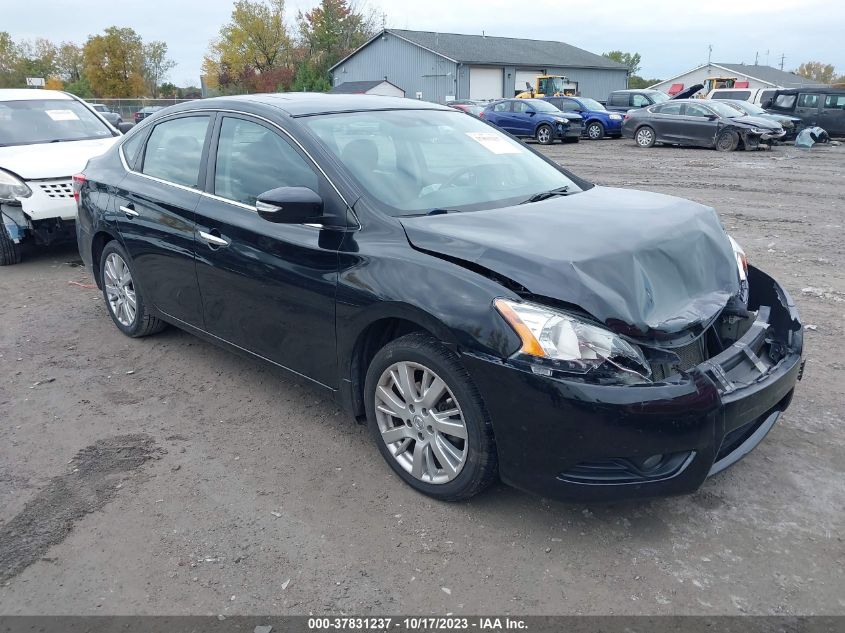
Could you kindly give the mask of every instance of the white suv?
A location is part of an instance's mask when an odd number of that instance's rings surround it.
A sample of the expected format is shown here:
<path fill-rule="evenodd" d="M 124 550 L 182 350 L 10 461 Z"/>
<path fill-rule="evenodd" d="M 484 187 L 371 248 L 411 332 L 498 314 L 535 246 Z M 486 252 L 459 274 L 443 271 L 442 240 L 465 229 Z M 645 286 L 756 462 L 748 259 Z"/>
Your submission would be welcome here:
<path fill-rule="evenodd" d="M 47 245 L 65 239 L 74 240 L 77 209 L 71 176 L 82 171 L 89 159 L 105 152 L 121 134 L 83 101 L 66 93 L 47 90 L 10 89 L 0 91 L 0 265 L 17 264 L 20 260 L 22 243 L 26 241 Z"/>

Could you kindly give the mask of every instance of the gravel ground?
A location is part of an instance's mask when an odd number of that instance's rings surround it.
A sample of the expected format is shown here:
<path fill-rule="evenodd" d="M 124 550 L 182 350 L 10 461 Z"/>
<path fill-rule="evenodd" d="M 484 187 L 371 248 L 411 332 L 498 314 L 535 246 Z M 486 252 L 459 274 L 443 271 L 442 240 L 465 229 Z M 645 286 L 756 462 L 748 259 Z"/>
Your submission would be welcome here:
<path fill-rule="evenodd" d="M 0 614 L 464 613 L 567 614 L 845 614 L 843 521 L 845 504 L 845 363 L 843 359 L 845 147 L 819 148 L 806 154 L 783 146 L 768 152 L 722 154 L 705 150 L 662 148 L 639 150 L 628 140 L 556 145 L 544 152 L 598 183 L 680 195 L 715 207 L 754 263 L 776 276 L 797 300 L 805 323 L 815 326 L 806 335 L 807 368 L 791 408 L 760 447 L 737 466 L 707 482 L 697 494 L 680 498 L 590 506 L 553 503 L 499 485 L 468 504 L 440 504 L 415 493 L 388 470 L 366 432 L 318 394 L 259 364 L 234 356 L 173 328 L 145 340 L 128 340 L 112 326 L 98 291 L 75 284 L 90 282 L 72 247 L 41 252 L 0 273 Z"/>

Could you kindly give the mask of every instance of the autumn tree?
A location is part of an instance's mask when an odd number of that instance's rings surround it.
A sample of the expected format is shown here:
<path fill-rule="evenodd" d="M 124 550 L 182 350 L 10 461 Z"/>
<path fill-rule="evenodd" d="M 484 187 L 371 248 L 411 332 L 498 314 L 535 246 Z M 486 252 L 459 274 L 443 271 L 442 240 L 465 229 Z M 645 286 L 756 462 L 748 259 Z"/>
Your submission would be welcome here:
<path fill-rule="evenodd" d="M 103 34 L 89 37 L 83 49 L 84 72 L 93 93 L 96 97 L 129 97 L 142 95 L 144 91 L 144 65 L 143 44 L 140 36 L 132 28 L 120 28 L 112 26 L 106 29 Z"/>
<path fill-rule="evenodd" d="M 18 52 L 16 44 L 8 32 L 0 31 L 0 88 L 20 87 L 18 84 Z"/>
<path fill-rule="evenodd" d="M 295 90 L 328 90 L 331 86 L 329 75 L 329 70 L 332 66 L 364 43 L 374 35 L 377 29 L 374 14 L 362 11 L 356 5 L 345 0 L 322 0 L 318 6 L 307 12 L 300 12 L 297 17 L 299 40 L 305 55 L 297 73 Z"/>
<path fill-rule="evenodd" d="M 234 5 L 229 22 L 221 27 L 218 38 L 212 41 L 203 62 L 203 71 L 210 85 L 219 85 L 220 89 L 227 92 L 242 91 L 272 91 L 289 86 L 293 75 L 291 60 L 292 42 L 284 17 L 284 0 L 237 0 Z"/>
<path fill-rule="evenodd" d="M 57 52 L 56 65 L 56 69 L 60 78 L 64 81 L 70 83 L 79 81 L 83 77 L 84 63 L 83 51 L 81 47 L 72 42 L 62 42 L 59 46 Z"/>
<path fill-rule="evenodd" d="M 162 81 L 167 75 L 176 65 L 175 61 L 167 57 L 167 44 L 162 41 L 153 41 L 143 45 L 143 72 L 149 93 L 156 99 L 159 95 L 159 86 Z"/>
<path fill-rule="evenodd" d="M 834 82 L 836 76 L 834 66 L 830 64 L 825 64 L 821 62 L 811 61 L 800 64 L 798 69 L 793 72 L 807 78 L 817 83 L 824 84 L 829 84 Z"/>

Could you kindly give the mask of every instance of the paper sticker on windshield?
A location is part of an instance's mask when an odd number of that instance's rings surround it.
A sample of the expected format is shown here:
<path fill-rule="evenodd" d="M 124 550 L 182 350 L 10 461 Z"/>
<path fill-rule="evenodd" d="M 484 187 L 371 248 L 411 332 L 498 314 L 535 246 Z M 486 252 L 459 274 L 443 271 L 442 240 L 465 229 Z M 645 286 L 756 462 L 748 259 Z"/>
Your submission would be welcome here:
<path fill-rule="evenodd" d="M 79 120 L 79 117 L 73 111 L 69 110 L 46 110 L 46 114 L 54 121 L 64 121 Z"/>
<path fill-rule="evenodd" d="M 520 147 L 509 142 L 506 138 L 494 133 L 482 133 L 468 132 L 465 134 L 486 148 L 486 149 L 495 154 L 517 154 L 522 152 Z"/>

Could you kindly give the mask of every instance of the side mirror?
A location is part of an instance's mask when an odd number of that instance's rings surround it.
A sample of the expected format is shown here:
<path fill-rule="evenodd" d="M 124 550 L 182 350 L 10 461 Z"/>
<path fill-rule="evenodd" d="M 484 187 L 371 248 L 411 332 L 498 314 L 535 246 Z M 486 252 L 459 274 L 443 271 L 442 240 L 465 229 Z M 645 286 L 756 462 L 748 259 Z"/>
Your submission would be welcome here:
<path fill-rule="evenodd" d="M 122 122 L 117 125 L 117 129 L 123 134 L 127 133 L 127 132 L 133 128 L 135 124 L 131 122 Z"/>
<path fill-rule="evenodd" d="M 524 112 L 530 116 L 534 116 L 536 113 L 537 112 L 533 109 L 528 109 Z"/>
<path fill-rule="evenodd" d="M 717 115 L 713 114 L 710 114 L 706 116 L 708 120 L 713 121 L 717 120 L 719 118 Z"/>
<path fill-rule="evenodd" d="M 258 196 L 256 204 L 256 210 L 261 217 L 270 222 L 286 224 L 302 224 L 318 220 L 323 214 L 323 201 L 317 193 L 306 187 L 280 187 L 263 193 Z"/>

